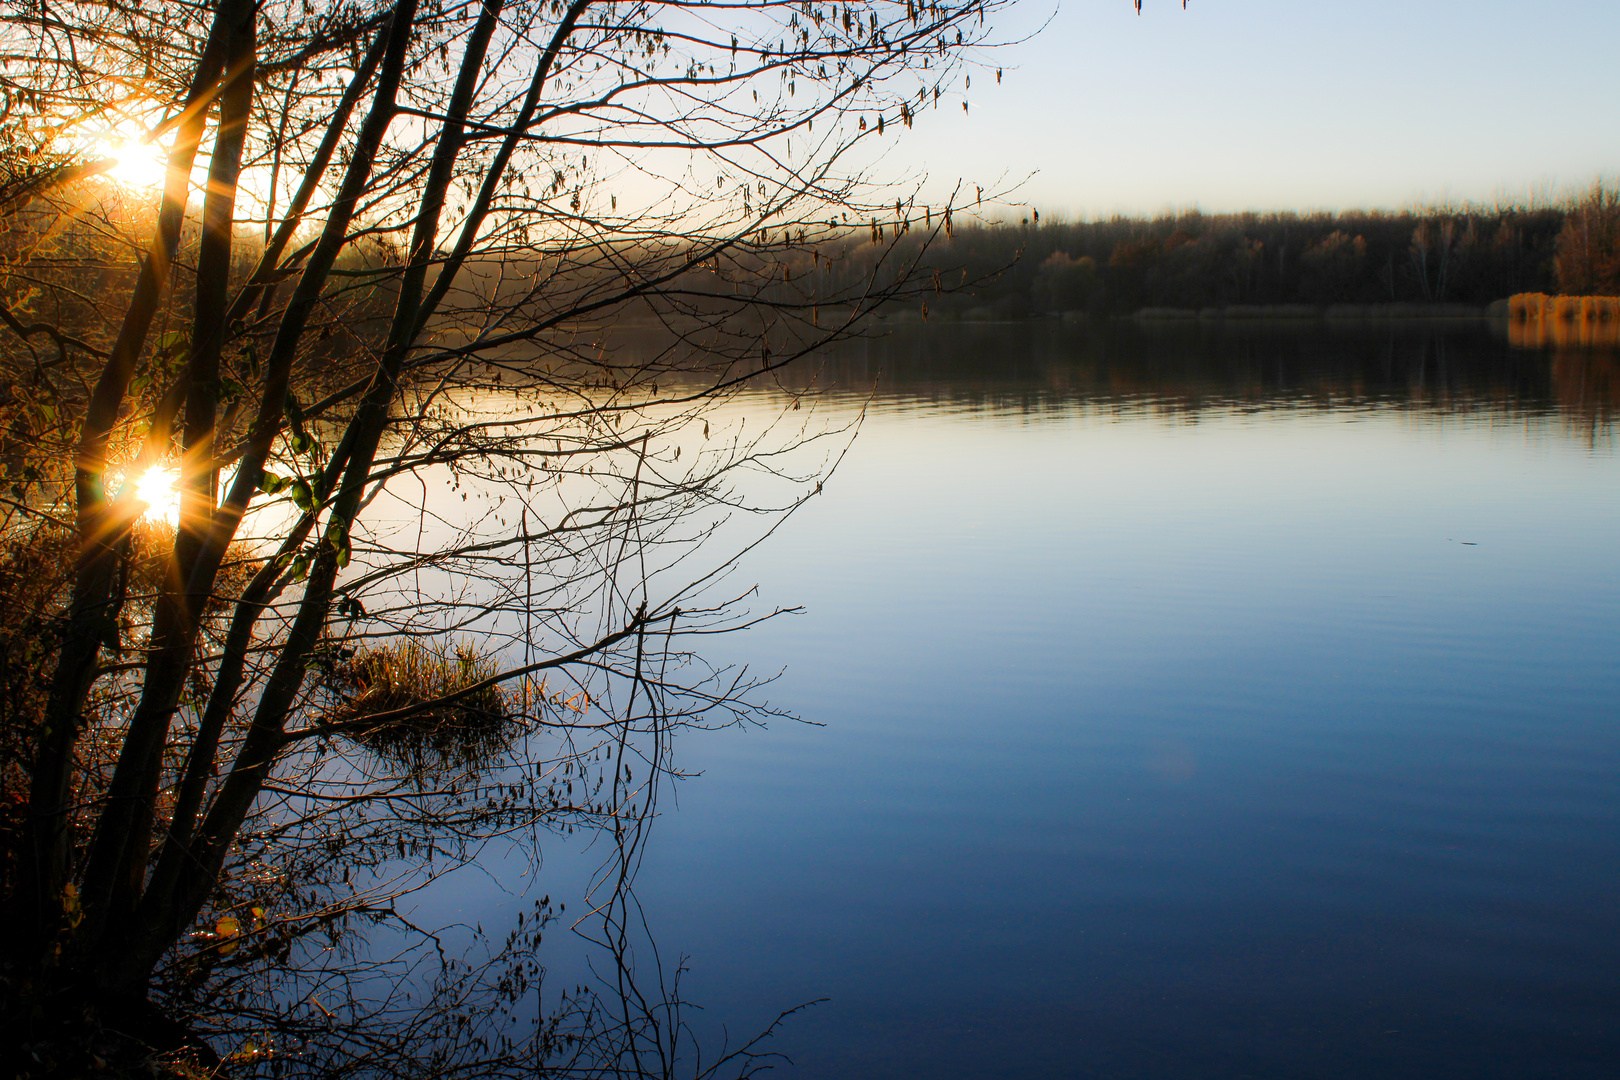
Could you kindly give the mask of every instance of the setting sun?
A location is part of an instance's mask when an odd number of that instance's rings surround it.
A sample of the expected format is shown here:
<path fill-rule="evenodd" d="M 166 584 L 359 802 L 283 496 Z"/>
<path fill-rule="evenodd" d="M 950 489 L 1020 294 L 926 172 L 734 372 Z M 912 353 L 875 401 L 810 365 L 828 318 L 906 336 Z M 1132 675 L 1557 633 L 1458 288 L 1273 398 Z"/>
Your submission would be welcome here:
<path fill-rule="evenodd" d="M 166 163 L 163 147 L 137 140 L 125 140 L 109 138 L 96 141 L 96 153 L 100 156 L 116 159 L 117 164 L 106 174 L 114 179 L 129 186 L 140 187 L 156 187 L 162 183 L 165 175 Z"/>
<path fill-rule="evenodd" d="M 179 472 L 172 468 L 155 466 L 142 475 L 136 486 L 136 498 L 149 504 L 142 516 L 153 520 L 161 518 L 171 524 L 178 524 L 180 496 L 176 486 Z"/>

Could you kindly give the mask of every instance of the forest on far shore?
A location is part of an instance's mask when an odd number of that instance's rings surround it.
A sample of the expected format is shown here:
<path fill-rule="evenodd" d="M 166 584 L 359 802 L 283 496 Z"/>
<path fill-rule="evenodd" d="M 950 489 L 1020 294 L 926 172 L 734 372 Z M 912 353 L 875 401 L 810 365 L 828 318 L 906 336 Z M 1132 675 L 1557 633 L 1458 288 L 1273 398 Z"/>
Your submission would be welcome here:
<path fill-rule="evenodd" d="M 930 229 L 915 226 L 894 239 L 892 223 L 872 222 L 872 241 L 850 246 L 822 264 L 822 288 L 867 272 L 879 257 L 904 265 L 915 260 L 936 273 L 942 291 L 928 298 L 929 317 L 1016 318 L 1071 312 L 1119 316 L 1154 308 L 1203 309 L 1242 305 L 1488 304 L 1522 292 L 1620 295 L 1620 189 L 1599 183 L 1578 199 L 1561 206 L 1500 206 L 1306 214 L 1284 213 L 1211 215 L 1195 211 L 1150 218 L 1118 217 L 1081 223 L 1032 217 L 1013 224 L 956 223 L 949 233 L 929 240 Z"/>

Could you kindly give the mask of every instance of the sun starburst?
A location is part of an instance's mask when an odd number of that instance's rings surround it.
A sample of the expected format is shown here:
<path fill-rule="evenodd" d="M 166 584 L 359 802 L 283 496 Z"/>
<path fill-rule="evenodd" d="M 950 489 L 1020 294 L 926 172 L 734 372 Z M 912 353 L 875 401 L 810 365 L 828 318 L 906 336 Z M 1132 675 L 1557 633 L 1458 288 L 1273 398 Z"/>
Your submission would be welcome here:
<path fill-rule="evenodd" d="M 172 525 L 178 523 L 180 503 L 180 494 L 177 488 L 178 471 L 170 467 L 154 466 L 146 471 L 136 483 L 136 498 L 150 505 L 141 515 L 150 520 L 163 519 Z"/>
<path fill-rule="evenodd" d="M 122 139 L 115 136 L 96 140 L 95 156 L 113 159 L 118 163 L 107 172 L 108 176 L 128 186 L 142 188 L 157 187 L 163 183 L 166 169 L 166 159 L 162 147 L 135 139 Z"/>

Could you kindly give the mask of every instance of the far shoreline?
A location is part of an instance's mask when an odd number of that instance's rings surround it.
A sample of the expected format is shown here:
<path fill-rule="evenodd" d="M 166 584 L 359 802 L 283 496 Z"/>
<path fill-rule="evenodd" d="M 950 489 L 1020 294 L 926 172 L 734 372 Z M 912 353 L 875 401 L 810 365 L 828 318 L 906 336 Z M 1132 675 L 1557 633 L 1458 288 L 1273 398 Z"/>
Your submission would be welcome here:
<path fill-rule="evenodd" d="M 930 318 L 915 309 L 901 308 L 876 312 L 877 321 L 891 323 L 1019 323 L 1057 321 L 1066 324 L 1081 324 L 1094 321 L 1111 322 L 1162 323 L 1227 321 L 1244 322 L 1267 321 L 1319 321 L 1370 322 L 1424 320 L 1508 322 L 1510 314 L 1507 298 L 1486 304 L 1400 302 L 1365 304 L 1292 304 L 1211 306 L 1200 308 L 1148 307 L 1129 313 L 1105 314 L 1079 310 L 1034 314 L 1010 318 L 988 306 L 971 308 L 958 312 L 938 312 Z"/>

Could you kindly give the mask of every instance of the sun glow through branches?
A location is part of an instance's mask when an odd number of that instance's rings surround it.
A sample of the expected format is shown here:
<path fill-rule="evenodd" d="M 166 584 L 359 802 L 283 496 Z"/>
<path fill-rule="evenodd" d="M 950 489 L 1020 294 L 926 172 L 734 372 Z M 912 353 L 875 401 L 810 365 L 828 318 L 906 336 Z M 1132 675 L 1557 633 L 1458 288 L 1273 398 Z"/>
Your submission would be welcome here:
<path fill-rule="evenodd" d="M 146 471 L 136 483 L 136 498 L 149 504 L 142 516 L 150 520 L 163 519 L 173 526 L 179 522 L 180 495 L 177 489 L 178 471 L 170 467 L 154 466 Z"/>
<path fill-rule="evenodd" d="M 98 140 L 95 148 L 97 156 L 116 159 L 117 163 L 106 175 L 128 186 L 143 188 L 156 187 L 163 183 L 167 165 L 165 153 L 161 146 L 136 140 L 124 140 L 113 137 Z"/>

